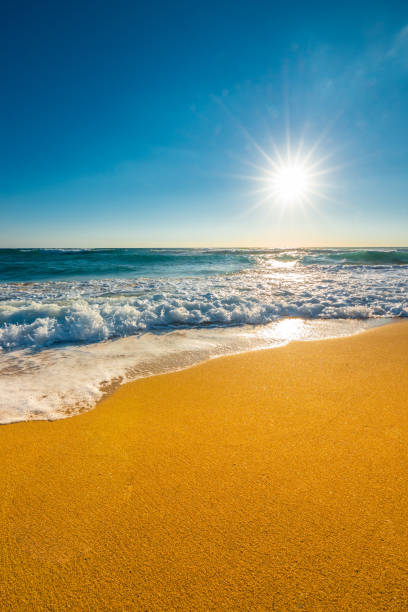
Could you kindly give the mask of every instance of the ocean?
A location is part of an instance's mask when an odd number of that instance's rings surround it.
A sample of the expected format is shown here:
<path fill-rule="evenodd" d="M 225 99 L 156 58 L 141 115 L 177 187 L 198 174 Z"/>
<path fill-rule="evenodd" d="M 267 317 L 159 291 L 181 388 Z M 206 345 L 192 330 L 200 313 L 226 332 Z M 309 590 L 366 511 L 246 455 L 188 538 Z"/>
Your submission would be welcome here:
<path fill-rule="evenodd" d="M 101 397 L 121 383 L 141 377 L 182 368 L 219 355 L 281 345 L 293 340 L 307 340 L 348 335 L 394 318 L 408 316 L 408 249 L 332 249 L 0 249 L 0 424 L 24 420 L 62 418 L 92 408 Z"/>

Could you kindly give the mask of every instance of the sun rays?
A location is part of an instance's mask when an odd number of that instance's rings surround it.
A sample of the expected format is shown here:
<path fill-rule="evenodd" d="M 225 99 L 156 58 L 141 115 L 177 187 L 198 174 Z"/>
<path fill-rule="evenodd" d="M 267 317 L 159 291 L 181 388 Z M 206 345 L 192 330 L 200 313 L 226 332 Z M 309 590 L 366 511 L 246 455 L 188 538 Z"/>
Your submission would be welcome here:
<path fill-rule="evenodd" d="M 316 209 L 319 201 L 330 199 L 328 193 L 330 185 L 325 181 L 325 177 L 337 169 L 326 165 L 332 154 L 318 155 L 316 145 L 305 151 L 301 141 L 295 152 L 292 151 L 288 140 L 284 154 L 276 146 L 272 147 L 274 153 L 268 154 L 257 143 L 253 143 L 257 151 L 262 154 L 263 159 L 262 164 L 257 164 L 244 160 L 245 164 L 256 170 L 254 174 L 245 176 L 246 180 L 255 182 L 259 187 L 251 192 L 251 197 L 256 199 L 255 203 L 250 207 L 250 211 L 260 207 L 265 207 L 282 215 L 290 211 L 294 214 L 298 212 L 306 213 L 309 208 Z"/>

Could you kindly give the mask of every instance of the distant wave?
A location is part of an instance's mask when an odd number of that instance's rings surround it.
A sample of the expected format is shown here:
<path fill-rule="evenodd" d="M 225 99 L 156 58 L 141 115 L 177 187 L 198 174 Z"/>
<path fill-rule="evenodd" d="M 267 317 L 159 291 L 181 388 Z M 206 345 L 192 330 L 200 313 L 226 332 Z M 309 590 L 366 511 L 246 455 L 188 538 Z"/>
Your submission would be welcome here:
<path fill-rule="evenodd" d="M 329 265 L 333 264 L 352 265 L 367 265 L 377 266 L 408 265 L 408 249 L 382 250 L 350 250 L 322 250 L 310 253 L 301 258 L 303 264 Z"/>
<path fill-rule="evenodd" d="M 271 264 L 291 263 L 298 266 L 408 266 L 408 249 L 93 249 L 62 248 L 58 249 L 0 249 L 0 282 L 32 282 L 42 280 L 75 279 L 82 278 L 90 279 L 113 278 L 145 278 L 203 276 L 237 273 Z"/>
<path fill-rule="evenodd" d="M 179 277 L 229 273 L 241 270 L 255 264 L 256 260 L 252 253 L 241 250 L 167 249 L 70 249 L 0 249 L 0 282 L 29 282 L 41 280 L 73 279 L 82 277 L 86 278 L 145 277 L 175 276 Z"/>

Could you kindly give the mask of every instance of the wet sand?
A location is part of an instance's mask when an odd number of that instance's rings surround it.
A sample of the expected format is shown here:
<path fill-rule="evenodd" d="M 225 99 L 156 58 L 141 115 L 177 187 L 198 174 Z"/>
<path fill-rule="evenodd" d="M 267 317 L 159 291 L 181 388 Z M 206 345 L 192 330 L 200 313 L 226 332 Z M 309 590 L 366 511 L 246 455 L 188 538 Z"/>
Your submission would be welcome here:
<path fill-rule="evenodd" d="M 0 427 L 0 610 L 223 610 L 407 610 L 408 606 L 408 324 L 402 321 L 343 339 L 290 344 L 286 347 L 216 359 L 180 372 L 145 379 L 123 386 L 91 412 L 61 421 L 22 423 Z"/>

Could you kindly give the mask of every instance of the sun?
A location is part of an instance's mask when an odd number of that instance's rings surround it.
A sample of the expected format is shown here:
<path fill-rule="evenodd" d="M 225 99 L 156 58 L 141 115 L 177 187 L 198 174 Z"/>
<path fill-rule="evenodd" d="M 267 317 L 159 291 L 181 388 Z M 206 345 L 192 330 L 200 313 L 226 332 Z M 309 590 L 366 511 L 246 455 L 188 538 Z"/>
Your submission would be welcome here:
<path fill-rule="evenodd" d="M 246 212 L 253 211 L 261 206 L 273 211 L 280 210 L 281 214 L 288 212 L 295 214 L 299 212 L 306 214 L 308 207 L 317 210 L 320 200 L 326 200 L 330 199 L 325 192 L 331 185 L 321 180 L 337 168 L 326 166 L 326 161 L 332 155 L 328 152 L 324 157 L 316 155 L 317 144 L 306 151 L 300 143 L 294 151 L 287 144 L 287 150 L 280 152 L 275 146 L 272 155 L 267 153 L 253 141 L 258 152 L 262 154 L 267 163 L 262 165 L 247 161 L 247 164 L 259 171 L 257 175 L 244 176 L 240 177 L 257 183 L 259 188 L 249 194 L 253 196 L 257 196 L 257 200 Z"/>
<path fill-rule="evenodd" d="M 312 188 L 312 172 L 303 164 L 294 162 L 278 165 L 274 170 L 270 179 L 270 183 L 271 195 L 283 204 L 295 203 L 304 201 L 308 196 Z"/>

